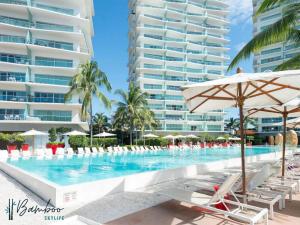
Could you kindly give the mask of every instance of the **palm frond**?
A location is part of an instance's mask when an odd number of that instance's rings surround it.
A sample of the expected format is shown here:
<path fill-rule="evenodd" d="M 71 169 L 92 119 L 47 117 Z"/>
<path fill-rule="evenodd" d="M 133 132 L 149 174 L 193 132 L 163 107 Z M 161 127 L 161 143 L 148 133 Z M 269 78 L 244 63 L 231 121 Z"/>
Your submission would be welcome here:
<path fill-rule="evenodd" d="M 237 66 L 240 61 L 244 59 L 249 58 L 251 54 L 257 52 L 267 46 L 273 44 L 282 42 L 288 40 L 290 35 L 294 32 L 293 26 L 294 28 L 295 26 L 298 18 L 298 14 L 293 12 L 294 13 L 289 13 L 285 14 L 282 18 L 273 24 L 271 25 L 266 29 L 258 34 L 244 46 L 242 50 L 238 53 L 232 61 L 228 68 L 228 71 L 232 70 L 235 66 Z"/>
<path fill-rule="evenodd" d="M 280 71 L 294 69 L 300 69 L 300 53 L 298 54 L 292 58 L 286 61 L 279 65 L 275 68 L 275 71 Z"/>

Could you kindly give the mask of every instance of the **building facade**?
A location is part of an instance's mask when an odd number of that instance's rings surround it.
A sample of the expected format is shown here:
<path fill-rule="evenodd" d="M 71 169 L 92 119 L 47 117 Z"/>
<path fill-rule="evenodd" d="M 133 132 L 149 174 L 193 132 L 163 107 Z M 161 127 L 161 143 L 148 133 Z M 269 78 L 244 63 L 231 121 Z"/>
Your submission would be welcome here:
<path fill-rule="evenodd" d="M 93 27 L 92 18 L 94 14 L 93 0 L 39 0 L 35 1 L 27 0 L 0 0 L 0 131 L 25 131 L 33 128 L 47 132 L 52 127 L 67 127 L 77 129 L 87 129 L 87 123 L 81 121 L 80 117 L 81 101 L 78 95 L 65 104 L 64 98 L 69 89 L 69 82 L 78 70 L 78 65 L 87 62 L 93 54 L 92 38 L 93 34 Z"/>
<path fill-rule="evenodd" d="M 165 133 L 188 133 L 211 132 L 224 132 L 224 115 L 223 111 L 216 111 L 205 114 L 190 114 L 184 101 L 181 91 L 181 87 L 188 84 L 201 82 L 220 78 L 224 76 L 229 58 L 226 53 L 229 49 L 226 47 L 229 41 L 225 38 L 229 31 L 228 11 L 228 7 L 223 1 L 215 0 L 129 0 L 129 81 L 133 81 L 145 92 L 149 94 L 148 102 L 149 106 L 154 112 L 156 117 L 160 122 L 160 132 Z"/>
<path fill-rule="evenodd" d="M 255 72 L 261 72 L 272 71 L 279 65 L 289 59 L 300 53 L 300 46 L 296 46 L 292 41 L 287 43 L 282 43 L 271 45 L 265 48 L 259 52 L 254 55 L 253 67 Z M 270 10 L 256 17 L 253 17 L 253 35 L 255 35 L 267 28 L 270 25 L 277 21 L 282 17 L 282 13 L 283 9 L 286 5 L 276 5 Z M 282 127 L 273 124 L 282 122 L 282 118 L 259 118 L 258 121 L 258 132 L 267 134 L 272 133 L 276 133 L 281 131 Z M 254 13 L 258 10 L 262 0 L 253 0 L 253 5 Z M 293 2 L 300 2 L 300 0 L 294 0 Z"/>

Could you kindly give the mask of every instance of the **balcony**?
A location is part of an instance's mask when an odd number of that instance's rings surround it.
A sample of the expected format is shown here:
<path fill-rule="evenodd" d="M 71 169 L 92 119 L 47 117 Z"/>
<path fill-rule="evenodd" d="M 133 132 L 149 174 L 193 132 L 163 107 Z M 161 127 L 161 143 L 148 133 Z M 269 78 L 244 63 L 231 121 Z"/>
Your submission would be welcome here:
<path fill-rule="evenodd" d="M 26 6 L 28 5 L 28 6 L 42 9 L 50 11 L 64 14 L 69 15 L 75 15 L 74 10 L 72 9 L 58 7 L 41 3 L 34 1 L 32 1 L 32 5 L 29 5 L 27 4 L 27 0 L 0 0 L 0 3 L 9 4 L 21 5 Z"/>
<path fill-rule="evenodd" d="M 0 72 L 0 81 L 18 82 L 25 82 L 26 80 L 26 74 L 22 73 L 6 72 Z"/>
<path fill-rule="evenodd" d="M 25 95 L 0 95 L 0 101 L 4 101 L 17 102 L 27 102 L 28 100 L 27 96 Z"/>
<path fill-rule="evenodd" d="M 21 43 L 25 44 L 25 40 L 26 41 L 24 37 L 17 36 L 5 35 L 0 35 L 0 42 L 6 42 L 17 43 Z"/>
<path fill-rule="evenodd" d="M 66 25 L 54 24 L 42 22 L 37 21 L 34 25 L 34 23 L 24 19 L 14 18 L 10 17 L 0 16 L 0 23 L 2 23 L 20 27 L 27 28 L 34 28 L 44 30 L 60 31 L 67 32 L 74 32 L 74 28 L 76 27 Z"/>
<path fill-rule="evenodd" d="M 10 54 L 0 53 L 0 62 L 14 63 L 17 64 L 28 64 L 30 63 L 30 59 L 27 56 L 23 55 L 14 55 Z"/>

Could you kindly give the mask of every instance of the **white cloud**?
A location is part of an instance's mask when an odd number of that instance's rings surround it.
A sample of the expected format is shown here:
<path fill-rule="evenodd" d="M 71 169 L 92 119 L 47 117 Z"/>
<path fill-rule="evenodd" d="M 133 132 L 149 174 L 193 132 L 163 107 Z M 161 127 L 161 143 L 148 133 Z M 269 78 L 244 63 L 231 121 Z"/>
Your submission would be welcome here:
<path fill-rule="evenodd" d="M 235 25 L 238 24 L 250 23 L 252 18 L 253 10 L 252 0 L 225 0 L 228 2 L 230 10 L 230 18 L 231 24 Z"/>

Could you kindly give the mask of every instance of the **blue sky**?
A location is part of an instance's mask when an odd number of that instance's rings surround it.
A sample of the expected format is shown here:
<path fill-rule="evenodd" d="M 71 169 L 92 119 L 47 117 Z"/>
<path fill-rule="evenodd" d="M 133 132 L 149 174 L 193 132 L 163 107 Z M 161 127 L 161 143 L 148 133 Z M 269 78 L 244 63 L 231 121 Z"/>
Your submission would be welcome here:
<path fill-rule="evenodd" d="M 128 10 L 128 0 L 111 0 L 107 1 L 99 0 L 94 0 L 95 10 L 94 25 L 95 35 L 93 40 L 94 46 L 94 58 L 98 63 L 101 69 L 106 72 L 113 88 L 113 90 L 120 89 L 127 89 L 127 79 L 128 71 L 127 67 L 128 57 L 127 52 L 128 38 L 127 34 L 128 28 L 127 18 Z M 251 21 L 252 9 L 252 5 L 251 0 L 229 0 L 230 10 L 231 31 L 229 35 L 230 42 L 229 46 L 230 50 L 229 54 L 232 59 L 238 51 L 252 36 L 252 25 Z M 252 61 L 248 60 L 240 65 L 245 71 L 250 72 L 252 71 Z M 108 115 L 112 112 L 107 111 L 96 101 L 94 101 L 94 111 L 107 113 Z M 109 98 L 118 99 L 113 93 L 107 93 Z"/>

